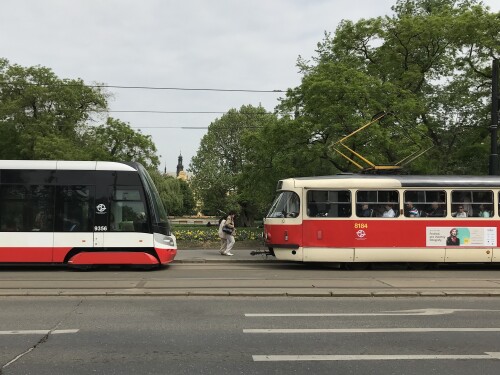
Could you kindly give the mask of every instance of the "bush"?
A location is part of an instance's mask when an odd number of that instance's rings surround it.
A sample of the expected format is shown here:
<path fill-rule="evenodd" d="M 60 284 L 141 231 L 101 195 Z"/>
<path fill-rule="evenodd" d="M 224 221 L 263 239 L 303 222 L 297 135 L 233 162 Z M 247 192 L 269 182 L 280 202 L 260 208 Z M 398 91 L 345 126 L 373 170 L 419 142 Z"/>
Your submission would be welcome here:
<path fill-rule="evenodd" d="M 218 230 L 218 226 L 204 227 L 206 226 L 192 226 L 174 225 L 172 230 L 178 241 L 198 241 L 202 242 L 213 241 L 219 241 Z M 252 227 L 250 228 L 236 228 L 235 241 L 250 241 L 262 239 L 262 229 Z"/>

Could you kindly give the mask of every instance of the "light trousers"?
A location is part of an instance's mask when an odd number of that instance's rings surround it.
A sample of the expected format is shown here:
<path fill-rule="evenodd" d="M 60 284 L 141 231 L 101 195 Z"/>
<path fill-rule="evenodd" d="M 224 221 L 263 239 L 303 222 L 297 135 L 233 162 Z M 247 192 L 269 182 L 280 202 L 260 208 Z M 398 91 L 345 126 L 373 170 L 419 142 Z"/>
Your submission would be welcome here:
<path fill-rule="evenodd" d="M 226 237 L 227 242 L 226 253 L 229 253 L 233 247 L 235 243 L 235 239 L 233 235 L 227 234 Z"/>
<path fill-rule="evenodd" d="M 224 253 L 227 249 L 227 243 L 228 245 L 227 238 L 220 238 L 221 242 L 220 249 L 220 253 Z"/>

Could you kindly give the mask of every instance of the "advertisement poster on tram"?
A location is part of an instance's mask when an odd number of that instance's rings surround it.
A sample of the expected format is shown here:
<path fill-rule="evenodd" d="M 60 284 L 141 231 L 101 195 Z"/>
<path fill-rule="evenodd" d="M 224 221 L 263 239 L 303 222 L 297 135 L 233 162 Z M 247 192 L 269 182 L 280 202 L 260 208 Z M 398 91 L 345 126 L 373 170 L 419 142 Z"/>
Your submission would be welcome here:
<path fill-rule="evenodd" d="M 426 247 L 447 246 L 476 247 L 497 247 L 497 227 L 426 227 Z"/>

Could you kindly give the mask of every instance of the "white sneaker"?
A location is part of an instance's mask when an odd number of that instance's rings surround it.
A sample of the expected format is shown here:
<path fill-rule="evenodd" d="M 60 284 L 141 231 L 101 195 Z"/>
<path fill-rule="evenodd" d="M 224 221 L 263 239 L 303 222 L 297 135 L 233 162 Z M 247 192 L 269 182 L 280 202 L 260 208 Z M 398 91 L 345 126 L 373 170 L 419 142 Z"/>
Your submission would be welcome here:
<path fill-rule="evenodd" d="M 231 256 L 235 255 L 234 254 L 229 252 L 225 253 L 224 254 L 224 255 Z"/>

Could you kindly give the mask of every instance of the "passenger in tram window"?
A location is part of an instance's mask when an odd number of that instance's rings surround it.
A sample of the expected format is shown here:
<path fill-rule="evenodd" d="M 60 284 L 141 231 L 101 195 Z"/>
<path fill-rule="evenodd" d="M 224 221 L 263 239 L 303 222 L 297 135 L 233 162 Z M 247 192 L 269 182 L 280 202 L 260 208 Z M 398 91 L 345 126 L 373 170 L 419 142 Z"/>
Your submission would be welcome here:
<path fill-rule="evenodd" d="M 484 204 L 481 204 L 479 207 L 479 217 L 484 217 L 489 218 L 490 216 L 490 211 L 485 208 Z"/>
<path fill-rule="evenodd" d="M 396 216 L 395 212 L 392 207 L 392 204 L 386 204 L 385 206 L 385 210 L 382 216 L 382 217 L 391 218 L 392 218 Z"/>
<path fill-rule="evenodd" d="M 316 217 L 318 214 L 318 208 L 316 203 L 314 202 L 310 202 L 309 201 L 307 210 L 309 218 L 310 217 Z"/>
<path fill-rule="evenodd" d="M 371 217 L 373 213 L 373 210 L 369 209 L 369 205 L 367 204 L 363 204 L 358 214 L 359 217 Z"/>
<path fill-rule="evenodd" d="M 463 205 L 460 205 L 456 213 L 455 217 L 460 218 L 466 218 L 468 216 L 464 209 Z"/>
<path fill-rule="evenodd" d="M 450 231 L 450 235 L 446 240 L 446 245 L 449 246 L 459 246 L 460 244 L 460 239 L 456 236 L 458 236 L 458 231 L 456 228 L 452 228 Z"/>
<path fill-rule="evenodd" d="M 473 215 L 473 210 L 470 198 L 467 195 L 463 194 L 462 195 L 463 199 L 462 200 L 463 204 L 462 205 L 466 214 L 465 218 L 466 217 L 472 217 Z"/>
<path fill-rule="evenodd" d="M 46 227 L 47 223 L 47 219 L 45 213 L 43 212 L 39 212 L 35 217 L 34 224 L 33 222 L 33 227 L 32 231 L 44 231 Z"/>
<path fill-rule="evenodd" d="M 444 215 L 444 211 L 442 210 L 437 202 L 433 202 L 431 206 L 431 209 L 427 214 L 428 217 L 443 217 Z"/>
<path fill-rule="evenodd" d="M 420 215 L 418 210 L 413 204 L 410 200 L 406 204 L 405 216 L 410 217 L 419 217 Z"/>
<path fill-rule="evenodd" d="M 378 217 L 383 217 L 385 210 L 385 209 L 384 205 L 380 205 L 375 208 L 375 216 Z"/>

